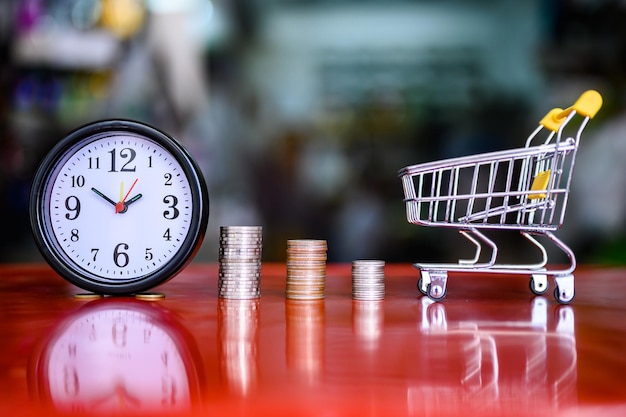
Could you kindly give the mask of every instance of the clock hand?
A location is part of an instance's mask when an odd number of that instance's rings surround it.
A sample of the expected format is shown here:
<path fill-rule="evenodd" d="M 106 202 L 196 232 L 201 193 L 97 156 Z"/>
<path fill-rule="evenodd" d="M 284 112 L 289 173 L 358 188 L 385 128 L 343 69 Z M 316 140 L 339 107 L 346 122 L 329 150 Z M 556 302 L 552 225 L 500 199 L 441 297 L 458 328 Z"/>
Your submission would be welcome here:
<path fill-rule="evenodd" d="M 111 204 L 115 206 L 116 204 L 115 202 L 103 194 L 103 193 L 96 189 L 92 187 L 91 190 L 99 196 L 101 197 Z"/>
<path fill-rule="evenodd" d="M 127 209 L 127 203 L 125 203 L 126 197 L 127 199 L 129 195 L 132 190 L 136 184 L 138 180 L 138 178 L 137 177 L 130 188 L 124 197 L 115 205 L 116 207 L 116 213 L 124 213 Z M 123 183 L 122 181 L 120 192 L 121 190 L 121 195 L 123 192 Z"/>
<path fill-rule="evenodd" d="M 119 213 L 123 213 L 127 211 L 129 205 L 135 202 L 141 198 L 142 196 L 142 194 L 137 194 L 129 200 L 122 203 L 123 205 L 122 209 L 119 211 L 117 211 L 117 207 L 121 203 L 116 204 L 116 212 Z"/>
<path fill-rule="evenodd" d="M 126 202 L 124 203 L 126 207 L 140 199 L 142 196 L 142 194 L 137 194 Z"/>

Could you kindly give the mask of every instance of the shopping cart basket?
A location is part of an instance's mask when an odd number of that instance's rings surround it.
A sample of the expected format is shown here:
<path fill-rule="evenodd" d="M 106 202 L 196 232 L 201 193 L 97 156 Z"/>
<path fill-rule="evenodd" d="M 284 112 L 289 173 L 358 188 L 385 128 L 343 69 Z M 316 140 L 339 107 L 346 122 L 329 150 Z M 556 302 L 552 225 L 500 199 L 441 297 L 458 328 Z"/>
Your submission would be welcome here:
<path fill-rule="evenodd" d="M 544 294 L 548 289 L 548 275 L 554 276 L 555 283 L 554 296 L 560 303 L 569 304 L 575 296 L 573 272 L 577 264 L 573 251 L 552 233 L 563 224 L 575 159 L 581 135 L 589 120 L 593 118 L 602 105 L 602 98 L 598 92 L 590 90 L 582 94 L 574 105 L 564 110 L 555 107 L 546 115 L 528 138 L 523 148 L 499 151 L 408 166 L 397 172 L 403 184 L 408 222 L 417 225 L 455 228 L 476 247 L 474 259 L 460 259 L 457 263 L 417 263 L 413 265 L 420 271 L 418 290 L 435 301 L 445 297 L 448 271 L 510 274 L 530 274 L 530 288 L 534 294 Z M 493 229 L 516 230 L 538 249 L 542 258 L 540 262 L 526 265 L 497 263 L 498 248 L 495 242 L 487 237 L 480 229 Z M 545 236 L 569 257 L 569 266 L 549 269 L 547 251 L 535 236 Z M 483 243 L 491 249 L 491 256 L 481 256 Z M 574 134 L 569 136 L 565 130 Z"/>

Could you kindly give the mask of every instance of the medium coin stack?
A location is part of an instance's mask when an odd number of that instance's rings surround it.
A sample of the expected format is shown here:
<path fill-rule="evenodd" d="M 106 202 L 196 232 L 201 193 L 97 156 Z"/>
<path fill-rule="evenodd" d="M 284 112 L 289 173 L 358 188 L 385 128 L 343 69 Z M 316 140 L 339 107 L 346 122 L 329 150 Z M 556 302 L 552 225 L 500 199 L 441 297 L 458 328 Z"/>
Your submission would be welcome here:
<path fill-rule="evenodd" d="M 262 226 L 222 226 L 220 230 L 219 247 L 219 264 L 218 297 L 228 299 L 254 299 L 260 297 L 260 288 L 262 245 Z"/>
<path fill-rule="evenodd" d="M 385 262 L 380 260 L 355 260 L 352 264 L 352 296 L 354 300 L 375 301 L 384 299 L 385 294 L 384 271 Z"/>
<path fill-rule="evenodd" d="M 327 243 L 325 240 L 303 239 L 287 241 L 287 259 L 286 298 L 291 299 L 307 300 L 322 299 L 324 298 L 326 272 L 327 250 Z"/>

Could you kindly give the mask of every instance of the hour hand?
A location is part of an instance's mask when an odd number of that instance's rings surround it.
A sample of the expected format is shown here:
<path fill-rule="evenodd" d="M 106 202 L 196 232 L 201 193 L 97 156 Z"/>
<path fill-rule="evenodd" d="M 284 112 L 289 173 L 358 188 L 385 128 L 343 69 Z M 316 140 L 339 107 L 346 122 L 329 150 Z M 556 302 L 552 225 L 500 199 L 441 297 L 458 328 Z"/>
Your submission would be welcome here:
<path fill-rule="evenodd" d="M 116 204 L 116 209 L 118 213 L 125 213 L 127 210 L 129 205 L 135 202 L 141 198 L 143 194 L 138 194 L 133 197 L 127 201 L 120 203 Z M 120 207 L 121 204 L 121 209 Z"/>
<path fill-rule="evenodd" d="M 99 196 L 111 204 L 115 206 L 116 204 L 116 202 L 115 202 L 98 190 L 92 187 L 91 190 Z"/>
<path fill-rule="evenodd" d="M 127 201 L 125 203 L 126 206 L 128 206 L 133 203 L 140 199 L 142 196 L 142 194 L 138 194 L 136 195 Z"/>

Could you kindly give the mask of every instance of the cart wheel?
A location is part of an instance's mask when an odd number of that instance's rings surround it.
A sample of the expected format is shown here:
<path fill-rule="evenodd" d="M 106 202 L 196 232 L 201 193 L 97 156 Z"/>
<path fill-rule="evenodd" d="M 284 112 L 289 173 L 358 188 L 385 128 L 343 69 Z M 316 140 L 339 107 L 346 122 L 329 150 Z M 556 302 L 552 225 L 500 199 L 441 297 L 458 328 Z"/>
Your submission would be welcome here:
<path fill-rule="evenodd" d="M 540 295 L 545 294 L 548 290 L 548 285 L 547 276 L 543 274 L 536 274 L 531 276 L 530 282 L 529 286 L 532 293 L 536 295 Z"/>
<path fill-rule="evenodd" d="M 554 290 L 554 296 L 556 300 L 557 301 L 561 304 L 570 304 L 573 300 L 575 296 L 575 290 L 573 290 L 571 294 L 568 295 L 567 293 L 561 291 L 558 285 L 557 285 Z"/>
<path fill-rule="evenodd" d="M 417 286 L 417 287 L 420 293 L 424 295 L 428 295 L 428 289 L 424 289 L 423 286 L 423 280 L 421 276 L 420 277 L 418 281 Z"/>
<path fill-rule="evenodd" d="M 447 288 L 437 285 L 433 286 L 430 282 L 427 286 L 427 296 L 434 301 L 439 301 L 444 299 L 447 294 Z"/>

